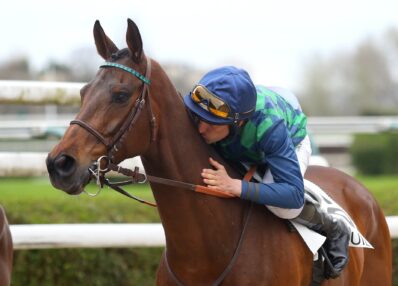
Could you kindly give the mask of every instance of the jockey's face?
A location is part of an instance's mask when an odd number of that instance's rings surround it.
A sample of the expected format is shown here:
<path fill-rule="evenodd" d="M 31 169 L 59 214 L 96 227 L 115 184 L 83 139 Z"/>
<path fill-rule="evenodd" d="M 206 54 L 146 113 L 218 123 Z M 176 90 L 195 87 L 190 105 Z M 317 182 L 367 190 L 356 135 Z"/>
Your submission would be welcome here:
<path fill-rule="evenodd" d="M 199 132 L 206 142 L 206 143 L 210 144 L 215 143 L 223 139 L 228 136 L 229 132 L 229 125 L 213 125 L 203 121 L 199 121 L 198 128 Z"/>

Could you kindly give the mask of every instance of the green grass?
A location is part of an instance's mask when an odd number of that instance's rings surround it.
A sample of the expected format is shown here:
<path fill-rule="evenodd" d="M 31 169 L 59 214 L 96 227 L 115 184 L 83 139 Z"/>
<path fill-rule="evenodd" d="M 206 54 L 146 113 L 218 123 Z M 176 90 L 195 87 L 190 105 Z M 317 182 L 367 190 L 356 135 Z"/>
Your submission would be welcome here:
<path fill-rule="evenodd" d="M 108 188 L 104 188 L 99 195 L 95 197 L 91 197 L 84 193 L 78 196 L 71 196 L 52 187 L 48 178 L 0 178 L 0 202 L 6 209 L 10 217 L 10 223 L 73 223 L 118 222 L 160 222 L 156 209 L 136 202 Z M 358 180 L 370 190 L 383 209 L 386 215 L 398 215 L 398 176 L 377 176 L 373 177 L 365 176 L 358 176 Z M 131 185 L 126 190 L 141 198 L 150 201 L 154 201 L 152 193 L 148 185 Z M 87 192 L 94 193 L 98 190 L 94 184 L 90 184 L 87 188 Z M 27 208 L 29 208 L 29 216 L 26 215 Z M 65 217 L 65 213 L 70 214 Z M 62 211 L 56 212 L 57 209 Z"/>
<path fill-rule="evenodd" d="M 374 196 L 381 206 L 386 216 L 387 215 L 398 215 L 398 176 L 358 176 L 357 179 L 364 185 L 365 185 Z"/>
<path fill-rule="evenodd" d="M 48 178 L 0 178 L 0 202 L 6 210 L 11 224 L 28 223 L 80 223 L 135 222 L 139 223 L 148 222 L 160 222 L 156 209 L 136 202 L 108 188 L 104 188 L 98 196 L 91 197 L 84 193 L 78 196 L 71 196 L 52 187 Z M 370 190 L 383 209 L 386 215 L 398 215 L 398 176 L 378 176 L 374 177 L 364 176 L 358 176 L 358 180 Z M 139 197 L 149 201 L 154 201 L 152 193 L 147 184 L 128 186 L 126 190 Z M 96 193 L 97 187 L 91 183 L 86 190 L 91 193 Z"/>
<path fill-rule="evenodd" d="M 156 208 L 151 207 L 137 202 L 105 187 L 97 197 L 91 197 L 84 193 L 78 196 L 71 196 L 52 187 L 47 178 L 27 178 L 23 179 L 9 178 L 2 178 L 0 181 L 0 203 L 5 208 L 11 224 L 55 223 L 102 223 L 133 222 L 141 223 L 154 222 L 159 222 L 159 217 Z M 154 201 L 152 193 L 148 185 L 135 185 L 126 188 L 126 190 L 139 197 L 149 201 Z M 95 193 L 98 188 L 94 185 L 90 185 L 86 190 L 91 193 Z"/>

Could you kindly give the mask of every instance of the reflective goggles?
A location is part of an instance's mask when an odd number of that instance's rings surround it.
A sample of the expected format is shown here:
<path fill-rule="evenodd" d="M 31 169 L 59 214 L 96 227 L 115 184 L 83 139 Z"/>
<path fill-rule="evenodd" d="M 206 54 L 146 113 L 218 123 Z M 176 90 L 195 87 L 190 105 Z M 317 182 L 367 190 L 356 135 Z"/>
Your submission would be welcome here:
<path fill-rule="evenodd" d="M 191 94 L 191 99 L 202 108 L 209 111 L 212 114 L 218 117 L 223 118 L 232 118 L 231 114 L 231 110 L 227 103 L 209 91 L 208 89 L 201 85 L 196 85 Z"/>

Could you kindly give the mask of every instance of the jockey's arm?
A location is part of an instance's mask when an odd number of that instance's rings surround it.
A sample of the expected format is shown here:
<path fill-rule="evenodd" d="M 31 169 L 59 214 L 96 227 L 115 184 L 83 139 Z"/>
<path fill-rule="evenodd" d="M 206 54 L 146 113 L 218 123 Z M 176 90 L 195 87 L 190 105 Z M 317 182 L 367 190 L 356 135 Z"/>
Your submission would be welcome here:
<path fill-rule="evenodd" d="M 263 183 L 256 183 L 243 181 L 231 178 L 227 173 L 223 165 L 210 158 L 210 163 L 215 169 L 203 169 L 202 174 L 205 183 L 211 188 L 230 193 L 238 197 L 258 203 L 282 208 L 295 209 L 301 208 L 304 203 L 304 184 L 294 146 L 282 121 L 269 128 L 259 143 L 264 153 L 266 163 L 273 177 L 273 182 Z"/>
<path fill-rule="evenodd" d="M 243 199 L 250 200 L 260 204 L 264 204 L 284 208 L 301 208 L 304 203 L 304 186 L 300 168 L 295 151 L 295 148 L 283 123 L 281 122 L 270 128 L 259 143 L 265 154 L 266 162 L 272 174 L 274 182 L 270 183 L 255 183 L 242 181 L 242 189 L 240 197 Z"/>

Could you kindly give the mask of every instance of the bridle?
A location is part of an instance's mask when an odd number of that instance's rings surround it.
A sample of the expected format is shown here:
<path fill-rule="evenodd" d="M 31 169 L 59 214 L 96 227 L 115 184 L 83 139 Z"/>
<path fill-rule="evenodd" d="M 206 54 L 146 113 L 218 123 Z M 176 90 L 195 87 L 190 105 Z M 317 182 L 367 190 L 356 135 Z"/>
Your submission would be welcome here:
<path fill-rule="evenodd" d="M 128 130 L 130 130 L 137 120 L 146 102 L 149 102 L 147 104 L 150 117 L 151 135 L 151 142 L 156 141 L 156 118 L 153 113 L 149 96 L 149 91 L 151 68 L 151 59 L 146 57 L 146 69 L 145 76 L 142 75 L 137 71 L 129 67 L 113 62 L 106 62 L 99 67 L 102 68 L 119 68 L 131 74 L 140 79 L 143 83 L 141 94 L 140 94 L 130 112 L 117 133 L 112 139 L 107 139 L 93 127 L 87 123 L 79 119 L 71 120 L 70 125 L 76 124 L 80 126 L 97 138 L 107 149 L 107 158 L 112 162 L 114 159 L 114 152 L 117 152 L 120 145 L 123 141 L 124 135 Z"/>
<path fill-rule="evenodd" d="M 71 120 L 70 125 L 77 124 L 95 137 L 106 147 L 107 155 L 102 156 L 94 163 L 93 168 L 89 168 L 92 178 L 95 178 L 99 189 L 97 193 L 88 195 L 94 196 L 98 194 L 105 184 L 120 193 L 147 205 L 156 206 L 155 204 L 138 198 L 123 190 L 121 186 L 137 183 L 144 183 L 148 180 L 152 182 L 206 194 L 226 198 L 233 198 L 231 194 L 211 189 L 205 186 L 197 185 L 179 181 L 147 175 L 139 172 L 138 166 L 132 170 L 119 166 L 113 162 L 115 158 L 115 154 L 119 149 L 124 139 L 124 135 L 133 127 L 145 105 L 147 103 L 150 121 L 151 131 L 151 142 L 156 141 L 157 123 L 151 105 L 149 90 L 151 70 L 151 59 L 146 57 L 146 71 L 144 76 L 137 71 L 131 68 L 121 64 L 112 62 L 106 62 L 99 67 L 104 68 L 118 68 L 131 74 L 140 79 L 143 83 L 141 94 L 137 99 L 131 111 L 125 120 L 116 135 L 111 139 L 106 138 L 91 125 L 79 119 Z M 130 178 L 129 180 L 120 182 L 110 182 L 105 176 L 110 170 L 124 175 Z"/>
<path fill-rule="evenodd" d="M 107 155 L 99 157 L 95 165 L 94 169 L 89 168 L 90 173 L 96 180 L 99 190 L 95 195 L 99 193 L 104 184 L 122 194 L 147 205 L 155 206 L 157 205 L 138 198 L 123 190 L 120 186 L 136 183 L 143 183 L 148 180 L 152 182 L 215 196 L 226 198 L 231 198 L 235 196 L 219 191 L 214 190 L 207 187 L 169 179 L 147 175 L 140 173 L 138 167 L 134 167 L 134 171 L 126 168 L 121 167 L 113 163 L 114 157 L 114 153 L 118 151 L 126 133 L 130 130 L 137 120 L 147 101 L 148 111 L 150 116 L 151 136 L 151 142 L 156 141 L 156 120 L 150 103 L 149 90 L 151 70 L 151 58 L 146 58 L 147 63 L 145 77 L 137 71 L 129 67 L 113 62 L 106 62 L 99 67 L 102 68 L 119 68 L 131 74 L 140 79 L 143 83 L 141 94 L 137 99 L 131 111 L 125 120 L 116 135 L 111 139 L 106 138 L 92 126 L 85 122 L 79 119 L 71 120 L 70 125 L 74 124 L 78 125 L 90 133 L 100 141 L 107 148 Z M 250 203 L 249 208 L 245 213 L 244 222 L 242 230 L 236 248 L 230 261 L 227 266 L 212 285 L 219 285 L 225 278 L 231 270 L 239 254 L 250 218 L 252 210 L 253 203 Z M 114 171 L 123 174 L 131 179 L 121 182 L 111 182 L 105 178 L 105 174 L 110 171 Z M 169 265 L 166 252 L 165 257 L 166 267 L 171 277 L 177 285 L 184 285 L 174 273 Z M 246 175 L 244 179 L 249 181 L 256 169 L 252 168 Z M 102 167 L 102 160 L 106 161 L 104 169 Z"/>
<path fill-rule="evenodd" d="M 106 62 L 99 67 L 102 68 L 117 68 L 129 73 L 141 80 L 143 83 L 141 92 L 128 115 L 125 119 L 115 136 L 110 139 L 108 139 L 88 123 L 79 119 L 72 120 L 69 125 L 78 125 L 98 139 L 106 148 L 108 154 L 98 158 L 97 162 L 89 169 L 91 177 L 96 179 L 99 190 L 94 194 L 87 193 L 91 196 L 95 196 L 99 194 L 105 184 L 120 193 L 142 203 L 153 206 L 157 206 L 156 205 L 136 197 L 125 191 L 120 187 L 128 184 L 139 183 L 145 183 L 147 179 L 146 175 L 139 172 L 138 166 L 133 171 L 123 168 L 114 163 L 115 158 L 115 154 L 119 149 L 124 140 L 124 136 L 133 126 L 139 117 L 146 103 L 147 103 L 150 121 L 151 135 L 151 142 L 156 141 L 156 135 L 157 125 L 156 118 L 152 110 L 149 92 L 151 69 L 151 59 L 146 56 L 146 69 L 145 76 L 134 69 L 118 63 L 112 62 Z M 128 176 L 131 180 L 120 182 L 110 182 L 104 175 L 110 171 L 114 171 Z M 104 165 L 105 161 L 105 167 L 101 167 Z"/>

